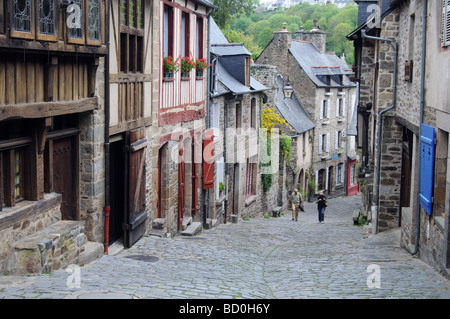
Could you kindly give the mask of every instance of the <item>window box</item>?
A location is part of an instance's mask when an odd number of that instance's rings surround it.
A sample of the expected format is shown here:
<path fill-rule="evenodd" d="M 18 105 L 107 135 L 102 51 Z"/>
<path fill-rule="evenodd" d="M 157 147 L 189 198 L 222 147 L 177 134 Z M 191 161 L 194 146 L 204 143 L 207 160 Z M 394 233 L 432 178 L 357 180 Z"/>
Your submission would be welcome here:
<path fill-rule="evenodd" d="M 326 125 L 330 124 L 330 120 L 328 119 L 322 119 L 321 122 L 322 125 Z"/>
<path fill-rule="evenodd" d="M 342 123 L 344 121 L 344 117 L 343 116 L 339 116 L 337 119 L 338 124 L 339 123 Z"/>
<path fill-rule="evenodd" d="M 320 157 L 322 160 L 329 159 L 329 155 L 330 157 L 329 153 L 324 153 L 320 154 Z"/>
<path fill-rule="evenodd" d="M 338 154 L 340 154 L 344 153 L 344 148 L 339 148 L 338 150 Z"/>

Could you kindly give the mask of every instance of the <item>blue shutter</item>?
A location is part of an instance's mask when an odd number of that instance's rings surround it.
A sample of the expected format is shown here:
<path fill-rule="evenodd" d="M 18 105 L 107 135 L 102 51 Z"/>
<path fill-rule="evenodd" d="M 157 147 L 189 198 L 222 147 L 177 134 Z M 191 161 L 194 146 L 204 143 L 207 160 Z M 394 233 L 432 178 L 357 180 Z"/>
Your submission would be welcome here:
<path fill-rule="evenodd" d="M 435 135 L 435 128 L 424 124 L 422 124 L 421 149 L 421 165 L 420 172 L 421 176 L 420 189 L 420 201 L 421 205 L 430 216 L 432 212 L 433 182 L 434 172 Z"/>

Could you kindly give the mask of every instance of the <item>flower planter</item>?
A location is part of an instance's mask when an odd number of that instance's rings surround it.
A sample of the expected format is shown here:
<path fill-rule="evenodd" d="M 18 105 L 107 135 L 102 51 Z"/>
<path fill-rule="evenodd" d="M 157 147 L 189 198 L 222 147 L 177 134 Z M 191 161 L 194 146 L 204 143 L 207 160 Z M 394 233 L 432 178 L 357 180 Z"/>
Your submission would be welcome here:
<path fill-rule="evenodd" d="M 174 76 L 174 74 L 170 72 L 165 72 L 164 74 L 164 78 L 168 79 L 172 79 Z"/>
<path fill-rule="evenodd" d="M 197 71 L 196 74 L 197 77 L 203 77 L 204 76 L 204 72 L 202 71 Z"/>

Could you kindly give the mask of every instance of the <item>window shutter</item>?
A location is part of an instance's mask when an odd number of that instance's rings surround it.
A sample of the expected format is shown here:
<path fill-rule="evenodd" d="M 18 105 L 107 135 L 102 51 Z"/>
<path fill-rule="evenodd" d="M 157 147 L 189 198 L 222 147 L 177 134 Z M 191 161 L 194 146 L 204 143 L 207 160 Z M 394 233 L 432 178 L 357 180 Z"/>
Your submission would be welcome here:
<path fill-rule="evenodd" d="M 343 106 L 342 109 L 342 116 L 345 117 L 346 115 L 346 100 L 344 97 L 342 100 L 343 105 L 342 103 Z"/>
<path fill-rule="evenodd" d="M 336 109 L 335 107 L 336 111 L 336 114 L 335 115 L 337 119 L 339 116 L 339 104 L 340 100 L 338 98 L 336 101 Z"/>
<path fill-rule="evenodd" d="M 330 150 L 330 146 L 329 148 L 330 144 L 330 133 L 327 133 L 326 138 L 327 138 L 326 143 L 326 152 L 328 153 Z"/>
<path fill-rule="evenodd" d="M 420 172 L 421 176 L 420 189 L 420 201 L 421 205 L 430 216 L 432 212 L 433 186 L 434 161 L 435 145 L 435 128 L 424 124 L 422 124 L 422 128 L 421 145 L 420 149 L 421 151 L 421 163 Z"/>
<path fill-rule="evenodd" d="M 319 146 L 318 150 L 319 154 L 322 154 L 323 152 L 323 135 L 320 135 L 319 140 Z"/>
<path fill-rule="evenodd" d="M 339 135 L 338 131 L 336 131 L 335 140 L 335 149 L 338 149 L 338 143 Z"/>
<path fill-rule="evenodd" d="M 326 171 L 326 177 L 325 190 L 328 190 L 329 176 L 329 169 L 327 166 Z"/>
<path fill-rule="evenodd" d="M 327 111 L 326 109 L 327 115 L 326 113 L 328 119 L 329 117 L 330 119 L 330 104 L 331 104 L 329 100 L 327 102 Z"/>
<path fill-rule="evenodd" d="M 315 191 L 316 193 L 318 189 L 319 177 L 319 171 L 316 171 L 315 174 L 315 182 L 316 186 Z"/>
<path fill-rule="evenodd" d="M 320 107 L 320 112 L 319 117 L 321 121 L 323 118 L 323 111 L 325 102 L 323 100 Z"/>
<path fill-rule="evenodd" d="M 450 46 L 450 0 L 443 0 L 443 14 L 442 35 L 442 46 L 445 47 Z"/>
<path fill-rule="evenodd" d="M 214 187 L 214 148 L 213 150 L 214 130 L 210 130 L 204 133 L 203 146 L 203 189 L 209 189 Z"/>

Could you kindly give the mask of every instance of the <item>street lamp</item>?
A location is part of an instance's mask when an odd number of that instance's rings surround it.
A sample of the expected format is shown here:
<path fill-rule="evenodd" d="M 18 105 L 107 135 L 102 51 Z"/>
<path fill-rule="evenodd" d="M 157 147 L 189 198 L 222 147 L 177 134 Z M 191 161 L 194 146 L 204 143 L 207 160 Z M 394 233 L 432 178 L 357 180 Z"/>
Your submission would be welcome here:
<path fill-rule="evenodd" d="M 293 87 L 288 83 L 284 86 L 283 91 L 284 98 L 291 98 L 293 93 Z"/>

